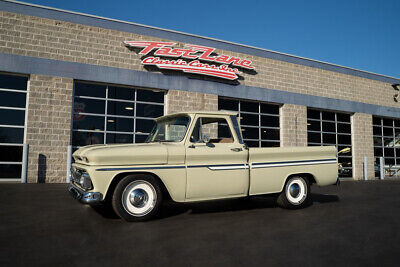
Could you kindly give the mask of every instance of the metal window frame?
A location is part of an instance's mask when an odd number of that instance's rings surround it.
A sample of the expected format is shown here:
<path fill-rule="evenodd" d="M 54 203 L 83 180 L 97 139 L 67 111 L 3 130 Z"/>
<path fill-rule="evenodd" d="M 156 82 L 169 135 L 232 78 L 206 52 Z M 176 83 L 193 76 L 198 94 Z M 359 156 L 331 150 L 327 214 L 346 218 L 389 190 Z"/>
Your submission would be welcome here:
<path fill-rule="evenodd" d="M 375 119 L 379 119 L 380 125 L 375 124 L 373 123 L 373 127 L 379 127 L 380 129 L 380 135 L 373 135 L 374 145 L 374 158 L 376 163 L 376 159 L 382 157 L 375 154 L 375 148 L 381 149 L 382 151 L 382 156 L 385 160 L 388 159 L 393 159 L 394 161 L 394 165 L 396 166 L 400 164 L 400 155 L 397 150 L 398 150 L 395 146 L 391 147 L 386 147 L 384 142 L 385 138 L 388 139 L 388 138 L 392 139 L 394 143 L 400 138 L 396 138 L 396 129 L 400 129 L 400 127 L 396 127 L 396 121 L 400 121 L 399 119 L 393 118 L 383 117 L 377 116 L 373 116 L 373 122 L 374 120 Z M 394 150 L 393 152 L 393 156 L 386 156 L 385 149 L 385 148 L 389 148 Z M 389 136 L 384 134 L 384 130 L 385 128 L 393 130 L 391 136 Z M 391 120 L 391 126 L 383 125 L 383 121 L 384 119 L 389 120 Z M 380 144 L 376 143 L 376 138 L 380 139 Z M 384 166 L 385 169 L 390 169 L 390 167 L 386 167 Z M 396 176 L 398 176 L 397 173 Z"/>
<path fill-rule="evenodd" d="M 307 122 L 312 121 L 319 122 L 320 131 L 312 130 L 308 130 L 308 124 L 307 127 L 307 133 L 315 133 L 320 135 L 320 142 L 311 142 L 307 139 L 307 144 L 313 146 L 319 146 L 330 145 L 338 147 L 340 146 L 344 146 L 352 148 L 353 147 L 352 140 L 350 140 L 350 144 L 345 144 L 339 143 L 339 136 L 352 136 L 351 123 L 351 119 L 350 122 L 338 121 L 338 114 L 346 114 L 351 116 L 351 114 L 344 112 L 342 112 L 327 110 L 311 108 L 307 107 Z M 325 122 L 334 123 L 335 128 L 335 132 L 323 131 L 323 123 Z M 340 132 L 338 130 L 338 124 L 346 124 L 350 126 L 350 133 Z M 324 134 L 335 135 L 335 144 L 331 143 L 326 143 L 323 138 Z M 334 113 L 334 120 L 329 120 L 323 119 L 323 112 Z M 319 119 L 312 118 L 308 118 L 309 110 L 319 112 Z M 352 160 L 353 156 L 343 155 L 338 155 L 339 158 L 347 158 Z M 353 175 L 353 166 L 350 167 L 341 167 L 344 169 L 351 169 Z M 342 177 L 345 178 L 350 178 L 348 177 Z"/>
<path fill-rule="evenodd" d="M 258 139 L 247 138 L 243 138 L 243 142 L 244 141 L 258 142 L 258 147 L 262 147 L 262 142 L 270 142 L 274 143 L 281 144 L 280 135 L 278 140 L 268 139 L 263 139 L 261 130 L 265 129 L 270 130 L 280 130 L 280 122 L 278 119 L 279 127 L 261 126 L 261 116 L 272 117 L 280 117 L 280 104 L 265 102 L 248 100 L 244 99 L 238 99 L 226 97 L 218 96 L 218 101 L 223 100 L 237 101 L 238 105 L 238 110 L 233 110 L 238 113 L 240 118 L 242 121 L 242 114 L 257 115 L 258 117 L 258 125 L 247 125 L 240 123 L 242 130 L 244 129 L 243 127 L 247 128 L 251 128 L 258 129 Z M 247 102 L 256 103 L 258 106 L 258 112 L 243 111 L 241 110 L 243 102 Z M 278 114 L 262 113 L 261 110 L 261 104 L 265 105 L 278 106 Z"/>
<path fill-rule="evenodd" d="M 142 88 L 123 85 L 118 85 L 112 84 L 82 81 L 78 80 L 74 80 L 73 102 L 73 106 L 71 124 L 71 133 L 76 132 L 86 132 L 99 133 L 103 134 L 103 144 L 107 144 L 107 134 L 124 134 L 133 136 L 133 143 L 137 142 L 136 141 L 136 135 L 147 135 L 150 133 L 142 133 L 144 132 L 136 133 L 137 125 L 137 120 L 146 120 L 153 121 L 154 118 L 138 116 L 136 112 L 137 104 L 145 104 L 159 106 L 163 106 L 163 115 L 165 112 L 165 90 L 161 90 L 148 88 Z M 79 128 L 75 128 L 73 122 L 73 118 L 75 114 L 82 115 L 91 116 L 104 117 L 103 130 L 88 130 Z M 74 108 L 76 99 L 89 99 L 105 101 L 105 106 L 104 113 L 75 112 Z M 100 85 L 105 87 L 105 97 L 80 96 L 76 94 L 75 88 L 77 83 L 80 83 L 88 85 Z M 107 129 L 107 122 L 109 118 L 120 118 L 131 119 L 133 124 L 133 132 L 115 131 L 111 131 Z M 120 115 L 116 115 L 108 113 L 108 109 L 109 101 L 112 101 L 126 103 L 134 103 L 134 109 L 133 116 Z M 138 90 L 147 90 L 160 92 L 164 92 L 163 103 L 141 101 L 137 101 L 137 94 Z M 127 88 L 131 89 L 134 93 L 132 100 L 109 98 L 109 87 L 114 87 Z M 73 149 L 78 148 L 81 146 L 72 145 L 72 133 L 70 142 Z"/>
<path fill-rule="evenodd" d="M 0 146 L 16 146 L 23 147 L 26 137 L 27 113 L 26 111 L 28 103 L 29 91 L 30 93 L 29 86 L 30 84 L 29 79 L 29 75 L 20 74 L 8 73 L 1 72 L 2 75 L 9 76 L 15 76 L 27 78 L 26 89 L 22 90 L 5 88 L 0 88 L 0 92 L 7 92 L 25 94 L 25 103 L 24 107 L 22 107 L 0 106 L 0 109 L 9 110 L 13 110 L 24 111 L 24 120 L 23 125 L 17 125 L 13 124 L 7 125 L 0 125 L 0 127 L 7 128 L 14 128 L 23 129 L 23 134 L 22 143 L 0 143 Z M 21 161 L 16 162 L 12 161 L 0 161 L 0 165 L 21 165 L 21 172 L 19 178 L 0 178 L 0 182 L 20 182 L 22 178 L 22 168 L 23 162 Z M 22 154 L 21 157 L 22 159 Z"/>

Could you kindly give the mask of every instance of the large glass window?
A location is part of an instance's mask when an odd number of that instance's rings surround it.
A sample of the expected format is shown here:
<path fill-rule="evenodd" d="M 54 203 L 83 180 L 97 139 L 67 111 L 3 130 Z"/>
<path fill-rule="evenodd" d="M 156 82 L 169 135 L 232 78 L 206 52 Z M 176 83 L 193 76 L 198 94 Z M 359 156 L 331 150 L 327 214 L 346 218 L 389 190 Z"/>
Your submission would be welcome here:
<path fill-rule="evenodd" d="M 330 146 L 328 145 L 336 146 L 338 151 L 339 173 L 339 177 L 352 177 L 352 151 L 350 114 L 317 110 L 309 108 L 307 110 L 308 145 L 311 146 Z"/>
<path fill-rule="evenodd" d="M 0 181 L 15 180 L 21 179 L 22 161 L 25 122 L 25 117 L 28 77 L 0 73 Z"/>
<path fill-rule="evenodd" d="M 80 146 L 95 144 L 128 143 L 140 143 L 144 142 L 155 124 L 153 119 L 164 114 L 164 91 L 138 89 L 130 87 L 98 84 L 83 82 L 75 82 L 75 88 L 72 139 L 72 144 L 75 149 Z"/>
<path fill-rule="evenodd" d="M 400 165 L 400 119 L 395 119 L 378 117 L 374 116 L 373 119 L 373 132 L 374 146 L 375 168 L 375 173 L 376 177 L 380 177 L 380 157 L 384 157 L 384 170 L 385 176 L 395 177 L 399 177 Z"/>
<path fill-rule="evenodd" d="M 239 112 L 241 126 L 244 142 L 250 147 L 280 147 L 280 135 L 279 112 L 279 105 L 266 103 L 240 100 L 218 97 L 218 106 L 219 110 L 230 110 Z M 219 127 L 224 127 L 224 125 L 220 125 Z"/>

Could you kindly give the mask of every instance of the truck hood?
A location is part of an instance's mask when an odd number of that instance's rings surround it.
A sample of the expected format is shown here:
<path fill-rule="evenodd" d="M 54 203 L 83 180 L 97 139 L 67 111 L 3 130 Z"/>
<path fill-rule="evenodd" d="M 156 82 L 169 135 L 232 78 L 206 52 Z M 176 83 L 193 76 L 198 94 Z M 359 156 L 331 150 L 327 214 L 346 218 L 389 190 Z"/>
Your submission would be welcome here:
<path fill-rule="evenodd" d="M 90 165 L 129 165 L 152 164 L 166 164 L 168 159 L 168 150 L 164 144 L 156 143 L 144 143 L 140 144 L 124 144 L 102 145 L 93 145 L 82 147 L 73 153 L 74 162 Z"/>

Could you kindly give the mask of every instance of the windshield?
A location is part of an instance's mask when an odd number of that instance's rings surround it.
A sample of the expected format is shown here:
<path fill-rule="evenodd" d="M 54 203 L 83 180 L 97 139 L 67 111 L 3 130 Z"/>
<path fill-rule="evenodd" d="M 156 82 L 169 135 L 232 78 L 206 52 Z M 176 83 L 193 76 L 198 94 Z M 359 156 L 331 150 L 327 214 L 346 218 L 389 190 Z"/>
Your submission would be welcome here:
<path fill-rule="evenodd" d="M 190 119 L 188 116 L 184 116 L 180 117 L 167 118 L 159 121 L 157 123 L 146 140 L 146 142 L 178 142 L 182 141 L 185 135 L 189 125 Z"/>

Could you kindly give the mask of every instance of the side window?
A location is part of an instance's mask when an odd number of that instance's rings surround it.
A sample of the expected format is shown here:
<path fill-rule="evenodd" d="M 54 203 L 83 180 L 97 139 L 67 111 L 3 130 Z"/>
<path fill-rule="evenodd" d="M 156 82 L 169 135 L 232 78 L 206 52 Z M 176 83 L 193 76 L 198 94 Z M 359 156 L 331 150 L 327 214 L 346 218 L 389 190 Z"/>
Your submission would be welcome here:
<path fill-rule="evenodd" d="M 196 123 L 191 135 L 190 140 L 192 142 L 202 142 L 206 139 L 209 139 L 209 143 L 233 143 L 234 140 L 230 129 L 226 119 L 222 118 L 213 118 L 204 117 L 197 119 Z"/>

